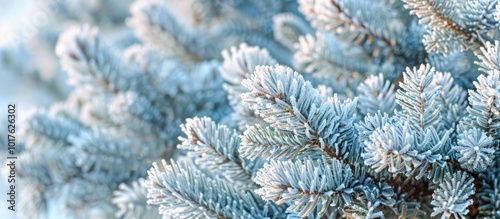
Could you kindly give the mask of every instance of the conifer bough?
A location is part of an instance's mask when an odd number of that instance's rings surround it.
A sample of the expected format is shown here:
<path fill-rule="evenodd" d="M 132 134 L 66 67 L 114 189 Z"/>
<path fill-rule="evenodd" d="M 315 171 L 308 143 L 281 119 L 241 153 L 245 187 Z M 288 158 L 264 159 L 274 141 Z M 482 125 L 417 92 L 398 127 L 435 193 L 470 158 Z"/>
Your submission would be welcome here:
<path fill-rule="evenodd" d="M 103 1 L 97 6 L 77 0 L 59 3 L 60 14 L 49 24 L 66 31 L 51 33 L 59 38 L 46 39 L 73 88 L 67 99 L 44 109 L 35 110 L 23 121 L 18 169 L 21 194 L 20 217 L 27 218 L 47 217 L 55 212 L 70 218 L 399 218 L 500 218 L 500 6 L 497 0 L 460 1 L 434 0 L 283 0 L 194 0 L 187 2 L 161 0 Z M 67 28 L 61 27 L 61 19 L 71 19 L 82 24 Z M 14 69 L 26 60 L 1 59 Z M 13 57 L 14 52 L 2 47 L 2 54 Z"/>

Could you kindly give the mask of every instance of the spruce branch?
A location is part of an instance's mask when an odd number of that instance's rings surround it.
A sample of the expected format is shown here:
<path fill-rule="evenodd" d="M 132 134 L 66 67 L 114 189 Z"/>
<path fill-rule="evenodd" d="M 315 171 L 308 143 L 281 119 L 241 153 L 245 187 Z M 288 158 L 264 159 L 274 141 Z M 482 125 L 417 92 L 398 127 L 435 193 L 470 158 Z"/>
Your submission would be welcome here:
<path fill-rule="evenodd" d="M 314 157 L 324 155 L 324 152 L 314 145 L 310 145 L 314 142 L 307 142 L 306 139 L 297 137 L 293 132 L 279 130 L 259 125 L 248 127 L 248 128 L 241 137 L 242 145 L 239 150 L 243 157 L 254 160 L 260 157 L 263 157 L 269 160 L 291 159 L 309 156 Z"/>
<path fill-rule="evenodd" d="M 234 111 L 233 115 L 236 120 L 238 120 L 239 128 L 243 130 L 246 125 L 259 124 L 264 123 L 246 105 L 241 104 L 241 99 L 240 95 L 248 91 L 241 83 L 244 79 L 250 78 L 258 65 L 274 65 L 278 63 L 269 53 L 266 49 L 262 49 L 258 47 L 251 47 L 243 43 L 244 44 L 240 44 L 239 48 L 233 47 L 229 51 L 225 49 L 222 53 L 224 60 L 219 70 L 224 81 L 223 87 L 227 92 L 229 103 L 232 107 Z"/>
<path fill-rule="evenodd" d="M 500 71 L 500 64 L 499 49 L 499 45 L 500 45 L 498 41 L 493 42 L 495 43 L 487 42 L 486 42 L 485 46 L 481 48 L 481 53 L 478 55 L 479 61 L 474 62 L 479 66 L 479 70 L 483 72 L 489 74 L 493 74 L 495 70 L 496 71 Z"/>
<path fill-rule="evenodd" d="M 470 211 L 466 208 L 474 202 L 468 197 L 472 195 L 476 192 L 473 185 L 473 179 L 467 174 L 459 171 L 453 174 L 454 175 L 447 174 L 439 185 L 439 188 L 435 190 L 432 196 L 433 199 L 431 203 L 434 207 L 434 212 L 430 215 L 433 217 L 441 214 L 441 218 L 444 219 L 451 217 L 452 215 L 456 218 L 465 218 L 465 215 Z"/>
<path fill-rule="evenodd" d="M 477 90 L 469 90 L 469 101 L 470 105 L 467 109 L 473 121 L 473 125 L 483 130 L 495 139 L 500 139 L 500 72 L 495 71 L 487 76 L 483 75 L 479 76 L 476 82 L 473 83 L 476 89 Z"/>
<path fill-rule="evenodd" d="M 47 18 L 62 24 L 62 18 L 92 24 L 73 27 L 61 33 L 61 26 L 36 28 L 36 37 L 24 38 L 21 53 L 0 47 L 0 70 L 20 71 L 23 80 L 34 77 L 30 82 L 59 81 L 57 64 L 51 63 L 54 44 L 57 59 L 75 89 L 65 102 L 55 104 L 48 110 L 37 110 L 25 120 L 20 110 L 16 121 L 19 125 L 16 170 L 22 217 L 35 218 L 46 217 L 55 213 L 72 218 L 273 218 L 415 218 L 419 217 L 464 218 L 497 218 L 500 214 L 500 62 L 498 57 L 500 34 L 500 5 L 497 0 L 454 1 L 440 0 L 282 0 L 200 0 L 171 2 L 162 0 L 104 0 L 94 3 L 82 0 L 73 0 L 55 5 L 57 16 Z M 51 82 L 41 87 L 59 87 L 58 83 Z M 162 166 L 151 162 L 172 158 L 170 162 L 162 160 Z M 49 54 L 38 53 L 47 46 Z M 133 1 L 129 11 L 123 10 Z"/>
<path fill-rule="evenodd" d="M 436 103 L 441 106 L 440 108 L 440 112 L 442 120 L 439 123 L 439 130 L 447 130 L 455 127 L 459 123 L 460 118 L 464 116 L 467 105 L 467 100 L 466 102 L 467 95 L 466 91 L 458 85 L 454 84 L 454 80 L 451 73 L 445 72 L 445 73 L 437 71 L 434 75 L 431 87 L 439 87 L 440 91 L 439 95 L 436 99 Z"/>
<path fill-rule="evenodd" d="M 341 208 L 346 204 L 352 204 L 354 192 L 352 185 L 355 179 L 350 167 L 336 160 L 328 160 L 324 157 L 318 160 L 306 159 L 303 161 L 272 161 L 264 166 L 264 168 L 258 172 L 255 181 L 263 187 L 255 192 L 260 195 L 266 200 L 272 200 L 279 204 L 290 202 L 293 204 L 287 209 L 298 212 L 298 217 L 304 217 L 308 216 L 315 217 L 321 217 L 327 210 L 329 206 Z M 321 210 L 315 215 L 310 214 L 317 206 L 321 206 Z"/>
<path fill-rule="evenodd" d="M 21 182 L 25 182 L 37 188 L 41 193 L 44 189 L 46 190 L 57 184 L 68 180 L 77 175 L 79 171 L 79 167 L 72 162 L 72 154 L 60 148 L 53 148 L 47 149 L 42 147 L 38 147 L 21 154 L 18 159 L 19 159 L 18 164 L 20 180 Z"/>
<path fill-rule="evenodd" d="M 36 142 L 41 140 L 46 139 L 50 140 L 54 142 L 61 142 L 67 144 L 69 136 L 77 134 L 88 129 L 84 124 L 77 120 L 68 116 L 62 116 L 52 115 L 48 116 L 49 112 L 45 110 L 37 110 L 30 115 L 26 121 L 27 127 L 32 132 L 28 133 L 29 132 L 24 133 L 29 146 L 32 142 Z"/>
<path fill-rule="evenodd" d="M 383 73 L 377 76 L 373 75 L 369 77 L 362 83 L 358 86 L 357 91 L 359 99 L 358 109 L 362 115 L 372 114 L 376 114 L 378 111 L 382 112 L 386 112 L 390 113 L 394 111 L 397 105 L 394 90 L 394 85 L 389 81 L 384 79 Z"/>
<path fill-rule="evenodd" d="M 478 189 L 477 196 L 479 200 L 478 207 L 481 216 L 488 218 L 494 218 L 500 214 L 500 173 L 496 166 L 494 171 L 489 171 L 482 176 L 481 185 Z"/>
<path fill-rule="evenodd" d="M 119 218 L 130 219 L 142 218 L 161 219 L 161 215 L 157 206 L 154 206 L 147 204 L 147 192 L 146 188 L 142 186 L 145 181 L 142 177 L 130 183 L 130 185 L 124 183 L 120 184 L 119 189 L 113 192 L 114 197 L 112 201 L 114 204 L 118 206 L 119 210 L 115 213 L 115 217 Z"/>
<path fill-rule="evenodd" d="M 289 131 L 302 138 L 318 142 L 318 147 L 327 152 L 331 156 L 342 160 L 354 155 L 349 153 L 352 147 L 352 143 L 355 132 L 353 124 L 357 100 L 348 100 L 342 103 L 337 99 L 331 98 L 324 102 L 318 91 L 311 86 L 310 82 L 305 81 L 301 75 L 289 68 L 278 65 L 274 67 L 266 66 L 258 67 L 250 79 L 245 79 L 242 83 L 251 91 L 242 95 L 243 102 L 245 103 L 274 128 L 285 131 Z"/>
<path fill-rule="evenodd" d="M 495 154 L 494 142 L 492 137 L 488 135 L 480 129 L 475 127 L 471 129 L 466 131 L 465 131 L 458 136 L 458 145 L 452 148 L 453 150 L 458 152 L 458 160 L 461 164 L 461 167 L 474 172 L 481 172 L 485 170 L 489 167 L 493 165 Z"/>
<path fill-rule="evenodd" d="M 479 33 L 489 30 L 497 28 L 500 26 L 500 23 L 495 18 L 495 13 L 498 6 L 498 2 L 493 0 L 483 0 L 481 1 L 468 1 L 463 5 L 464 9 L 470 12 L 463 15 L 463 26 L 467 29 L 474 32 Z"/>
<path fill-rule="evenodd" d="M 447 72 L 442 72 L 436 71 L 433 77 L 433 81 L 431 86 L 436 87 L 440 87 L 441 91 L 437 100 L 438 104 L 442 106 L 441 108 L 442 110 L 443 118 L 446 118 L 447 111 L 449 110 L 450 105 L 456 105 L 462 108 L 465 108 L 467 104 L 466 98 L 467 94 L 464 89 L 454 83 L 454 79 L 451 73 Z"/>
<path fill-rule="evenodd" d="M 374 182 L 371 178 L 366 178 L 359 181 L 359 183 L 355 189 L 360 195 L 356 197 L 353 204 L 346 206 L 343 210 L 343 218 L 383 218 L 387 215 L 387 211 L 394 210 L 393 207 L 396 202 L 394 198 L 395 194 L 393 190 L 393 187 L 385 183 L 378 183 Z M 382 208 L 387 207 L 389 208 Z"/>
<path fill-rule="evenodd" d="M 250 218 L 261 218 L 265 217 L 263 210 L 265 205 L 259 198 L 250 191 L 244 191 L 236 189 L 233 185 L 226 181 L 218 179 L 211 179 L 196 170 L 174 162 L 169 165 L 162 159 L 163 170 L 154 162 L 152 168 L 148 172 L 148 178 L 143 185 L 148 189 L 148 204 L 160 205 L 160 213 L 166 217 L 171 216 L 177 218 L 196 218 L 200 217 L 211 218 L 233 218 L 237 217 Z"/>
<path fill-rule="evenodd" d="M 166 124 L 167 119 L 166 119 L 164 114 L 157 108 L 146 98 L 131 91 L 127 91 L 129 92 L 125 92 L 117 94 L 115 98 L 116 103 L 121 109 L 118 110 L 123 110 L 126 112 L 120 112 L 130 114 L 130 117 L 134 117 L 139 119 L 139 120 L 151 125 L 159 127 L 164 127 Z M 123 114 L 119 116 L 123 116 Z"/>
<path fill-rule="evenodd" d="M 252 180 L 259 166 L 259 162 L 251 162 L 240 155 L 238 149 L 240 146 L 240 139 L 238 133 L 230 129 L 223 125 L 217 125 L 209 118 L 205 117 L 201 118 L 186 119 L 186 123 L 180 126 L 187 137 L 179 137 L 181 143 L 178 147 L 181 149 L 186 149 L 190 151 L 187 155 L 195 157 L 197 165 L 206 165 L 209 170 L 216 172 L 221 172 L 221 175 L 231 182 L 245 187 L 252 188 L 256 186 Z"/>
<path fill-rule="evenodd" d="M 449 54 L 445 55 L 440 53 L 430 53 L 426 59 L 427 63 L 436 68 L 436 71 L 445 73 L 448 72 L 451 74 L 454 80 L 454 84 L 461 86 L 464 89 L 470 89 L 474 86 L 469 82 L 476 80 L 480 74 L 477 63 L 478 58 L 471 52 L 456 52 Z"/>
<path fill-rule="evenodd" d="M 355 127 L 356 127 L 358 135 L 358 140 L 360 144 L 360 146 L 363 146 L 365 142 L 369 139 L 369 137 L 375 130 L 383 128 L 386 124 L 391 124 L 396 120 L 395 116 L 391 117 L 385 112 L 381 113 L 383 112 L 378 111 L 377 113 L 373 115 L 369 114 L 364 117 L 364 120 L 360 121 L 361 122 L 356 123 Z"/>
<path fill-rule="evenodd" d="M 267 50 L 254 46 L 249 46 L 243 43 L 244 44 L 240 44 L 239 48 L 233 47 L 229 50 L 224 50 L 222 53 L 224 60 L 220 69 L 222 77 L 225 81 L 224 88 L 228 93 L 229 103 L 234 107 L 238 106 L 241 101 L 239 95 L 247 91 L 245 87 L 241 85 L 242 80 L 249 78 L 254 72 L 257 66 L 261 65 L 263 66 L 268 65 L 272 66 L 277 64 L 277 61 L 271 56 Z"/>
<path fill-rule="evenodd" d="M 101 172 L 109 174 L 117 181 L 122 181 L 130 178 L 134 168 L 138 167 L 129 163 L 129 161 L 135 156 L 131 153 L 135 152 L 131 148 L 133 143 L 129 139 L 125 139 L 118 137 L 114 133 L 101 131 L 91 131 L 89 132 L 83 132 L 76 136 L 72 136 L 68 139 L 72 146 L 69 150 L 69 153 L 73 155 L 76 164 L 83 173 L 101 173 Z"/>
<path fill-rule="evenodd" d="M 170 55 L 180 60 L 203 60 L 212 58 L 215 53 L 218 49 L 212 47 L 217 44 L 210 44 L 199 29 L 192 31 L 186 27 L 186 25 L 179 22 L 173 14 L 168 3 L 156 0 L 144 0 L 138 1 L 131 5 L 130 9 L 132 17 L 127 20 L 127 24 L 132 27 L 137 35 L 147 43 L 157 46 Z"/>
<path fill-rule="evenodd" d="M 355 44 L 363 43 L 370 44 L 374 44 L 375 48 L 372 55 L 376 57 L 383 53 L 382 49 L 388 49 L 394 54 L 401 55 L 395 45 L 401 41 L 404 30 L 404 21 L 398 17 L 397 10 L 390 8 L 400 4 L 392 5 L 383 1 L 378 1 L 368 5 L 362 1 L 356 0 L 303 0 L 299 1 L 300 7 L 300 11 L 305 14 L 307 19 L 310 20 L 313 26 L 325 31 L 335 32 Z M 385 11 L 389 13 L 365 13 L 369 11 Z M 382 26 L 390 24 L 392 26 Z M 364 11 L 364 13 L 359 12 Z"/>
<path fill-rule="evenodd" d="M 431 86 L 432 81 L 435 73 L 435 69 L 429 65 L 422 65 L 418 68 L 414 67 L 413 70 L 407 68 L 403 75 L 404 81 L 400 83 L 401 89 L 398 90 L 396 94 L 397 102 L 403 109 L 406 114 L 412 120 L 421 128 L 424 129 L 435 125 L 440 122 L 441 117 L 440 112 L 441 106 L 437 104 L 437 99 L 441 91 L 441 86 Z"/>
<path fill-rule="evenodd" d="M 56 48 L 56 54 L 59 56 L 62 67 L 69 73 L 69 83 L 74 85 L 83 84 L 99 84 L 114 91 L 125 90 L 131 86 L 130 75 L 133 70 L 127 69 L 120 58 L 111 47 L 102 42 L 97 28 L 87 25 L 79 27 L 71 27 L 62 34 L 59 39 Z"/>
<path fill-rule="evenodd" d="M 279 42 L 285 46 L 291 51 L 294 51 L 295 45 L 298 41 L 299 37 L 313 32 L 312 28 L 300 17 L 292 13 L 283 13 L 273 16 L 273 32 L 274 38 Z"/>
<path fill-rule="evenodd" d="M 369 166 L 377 172 L 379 172 L 385 169 L 394 174 L 403 173 L 408 176 L 415 174 L 418 180 L 423 175 L 429 165 L 442 163 L 442 157 L 439 151 L 446 141 L 447 137 L 446 133 L 441 139 L 435 139 L 431 136 L 436 136 L 435 130 L 432 127 L 425 131 L 421 129 L 413 129 L 418 126 L 410 125 L 411 121 L 397 121 L 392 124 L 386 124 L 381 128 L 377 128 L 364 143 L 365 149 L 362 155 L 364 159 L 364 163 Z"/>
<path fill-rule="evenodd" d="M 345 93 L 349 94 L 349 90 L 355 91 L 355 87 L 362 79 L 364 74 L 368 72 L 375 72 L 379 71 L 388 72 L 391 70 L 384 69 L 388 66 L 378 66 L 370 59 L 368 55 L 355 49 L 350 48 L 341 44 L 336 37 L 331 34 L 321 32 L 317 32 L 313 35 L 309 34 L 299 37 L 294 55 L 294 61 L 293 65 L 295 69 L 304 73 L 311 74 L 319 83 L 328 85 L 337 93 Z M 336 80 L 331 80 L 333 78 Z"/>
<path fill-rule="evenodd" d="M 458 51 L 470 50 L 477 51 L 485 45 L 485 38 L 487 39 L 487 32 L 498 27 L 499 23 L 494 20 L 494 8 L 496 5 L 496 1 L 490 1 L 452 2 L 448 3 L 444 1 L 434 0 L 427 0 L 423 1 L 417 0 L 404 0 L 406 9 L 410 10 L 410 14 L 418 15 L 420 23 L 424 23 L 429 27 L 428 32 L 424 37 L 424 43 L 429 52 L 436 52 L 448 54 Z"/>

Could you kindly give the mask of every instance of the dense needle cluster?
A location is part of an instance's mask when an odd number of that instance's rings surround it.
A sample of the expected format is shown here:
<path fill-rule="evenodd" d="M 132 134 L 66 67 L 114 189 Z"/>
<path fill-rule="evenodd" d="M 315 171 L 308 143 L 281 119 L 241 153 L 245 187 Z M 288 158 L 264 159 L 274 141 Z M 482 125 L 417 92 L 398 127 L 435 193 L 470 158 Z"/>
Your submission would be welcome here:
<path fill-rule="evenodd" d="M 23 149 L 19 157 L 19 173 L 22 195 L 21 217 L 38 218 L 56 211 L 73 218 L 325 218 L 500 218 L 500 4 L 495 0 L 461 1 L 435 0 L 193 0 L 185 2 L 164 0 L 104 1 L 100 7 L 77 0 L 58 3 L 59 16 L 76 21 L 81 24 L 63 27 L 57 20 L 47 41 L 73 89 L 66 100 L 32 112 L 22 124 Z M 8 49 L 2 49 L 3 62 L 13 69 L 24 69 Z"/>

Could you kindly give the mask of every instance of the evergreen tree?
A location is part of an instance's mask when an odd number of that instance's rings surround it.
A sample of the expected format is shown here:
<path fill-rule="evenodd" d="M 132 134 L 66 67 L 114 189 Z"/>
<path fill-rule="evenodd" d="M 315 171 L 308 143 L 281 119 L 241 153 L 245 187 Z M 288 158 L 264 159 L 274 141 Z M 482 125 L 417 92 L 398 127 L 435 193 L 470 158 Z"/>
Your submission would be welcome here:
<path fill-rule="evenodd" d="M 63 30 L 53 47 L 61 67 L 74 89 L 64 101 L 33 111 L 23 124 L 22 136 L 23 146 L 18 165 L 23 202 L 20 211 L 25 218 L 42 218 L 55 202 L 66 217 L 83 218 L 456 218 L 500 218 L 500 6 L 496 0 L 460 1 L 434 0 L 285 0 L 194 0 L 184 3 L 162 0 L 135 0 L 126 11 L 121 10 L 127 3 L 109 0 L 94 8 L 81 1 L 66 2 L 60 7 L 69 13 L 81 4 L 86 6 L 72 18 L 83 23 Z M 107 34 L 102 22 L 112 25 L 126 24 L 122 38 Z M 107 8 L 114 9 L 101 14 Z"/>

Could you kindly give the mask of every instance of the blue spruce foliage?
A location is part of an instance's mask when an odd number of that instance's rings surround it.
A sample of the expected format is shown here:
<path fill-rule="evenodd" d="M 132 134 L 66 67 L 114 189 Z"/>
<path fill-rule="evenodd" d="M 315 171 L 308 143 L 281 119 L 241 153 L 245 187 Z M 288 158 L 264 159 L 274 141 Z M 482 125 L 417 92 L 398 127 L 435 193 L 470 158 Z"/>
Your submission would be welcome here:
<path fill-rule="evenodd" d="M 23 57 L 8 47 L 0 47 L 0 68 L 18 72 L 27 80 L 38 80 L 43 72 L 54 71 L 55 77 L 65 77 L 72 87 L 67 90 L 46 81 L 40 84 L 65 97 L 47 107 L 39 107 L 22 116 L 19 138 L 18 181 L 20 192 L 20 218 L 46 218 L 56 213 L 65 218 L 122 218 L 126 219 L 187 218 L 443 218 L 500 218 L 500 4 L 495 0 L 459 1 L 437 0 L 197 0 L 183 1 L 161 0 L 107 0 L 93 4 L 83 0 L 58 2 L 58 16 L 47 23 L 53 28 L 41 28 L 32 43 L 45 44 L 50 50 L 46 52 L 57 67 L 47 70 L 35 64 L 25 64 L 40 55 L 26 41 L 22 46 L 23 53 L 33 55 Z M 62 24 L 61 20 L 72 20 L 72 25 Z"/>

